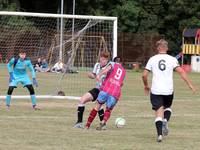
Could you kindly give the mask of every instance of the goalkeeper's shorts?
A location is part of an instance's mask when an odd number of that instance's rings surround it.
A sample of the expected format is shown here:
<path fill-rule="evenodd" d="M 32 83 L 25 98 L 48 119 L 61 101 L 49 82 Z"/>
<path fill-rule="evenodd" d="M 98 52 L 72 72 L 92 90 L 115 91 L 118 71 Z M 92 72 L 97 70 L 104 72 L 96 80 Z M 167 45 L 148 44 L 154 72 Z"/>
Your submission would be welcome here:
<path fill-rule="evenodd" d="M 23 86 L 24 87 L 27 85 L 31 85 L 32 83 L 29 78 L 28 76 L 22 76 L 24 77 L 20 77 L 13 79 L 15 80 L 11 80 L 13 81 L 9 83 L 9 86 L 12 86 L 17 87 L 19 83 L 20 85 L 20 82 Z"/>

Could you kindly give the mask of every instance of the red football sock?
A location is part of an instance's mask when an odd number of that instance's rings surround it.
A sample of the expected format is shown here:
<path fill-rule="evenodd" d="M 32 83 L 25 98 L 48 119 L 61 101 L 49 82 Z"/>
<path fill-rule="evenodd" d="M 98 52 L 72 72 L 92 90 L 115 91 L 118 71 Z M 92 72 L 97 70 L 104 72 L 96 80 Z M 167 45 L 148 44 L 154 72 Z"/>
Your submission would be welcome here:
<path fill-rule="evenodd" d="M 89 115 L 86 125 L 86 127 L 90 127 L 91 124 L 96 116 L 96 115 L 98 111 L 94 109 L 93 108 Z"/>
<path fill-rule="evenodd" d="M 104 114 L 104 120 L 103 118 L 104 123 L 106 123 L 108 119 L 109 119 L 111 114 L 111 110 L 108 108 L 106 108 L 106 110 Z"/>

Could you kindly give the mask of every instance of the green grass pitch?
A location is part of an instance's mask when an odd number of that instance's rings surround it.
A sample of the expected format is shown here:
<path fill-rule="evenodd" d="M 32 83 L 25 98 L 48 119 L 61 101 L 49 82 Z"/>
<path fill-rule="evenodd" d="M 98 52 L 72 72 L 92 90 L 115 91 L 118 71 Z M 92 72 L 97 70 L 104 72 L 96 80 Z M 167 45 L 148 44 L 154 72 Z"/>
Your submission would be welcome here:
<path fill-rule="evenodd" d="M 11 100 L 12 105 L 10 111 L 6 110 L 4 100 L 0 100 L 0 150 L 152 150 L 186 150 L 190 149 L 194 150 L 198 150 L 200 146 L 200 94 L 193 95 L 184 82 L 180 79 L 178 74 L 174 74 L 175 90 L 175 96 L 173 106 L 173 114 L 169 124 L 170 132 L 161 144 L 156 142 L 156 133 L 154 123 L 154 112 L 152 111 L 148 96 L 144 95 L 141 77 L 141 73 L 139 72 L 128 71 L 123 89 L 123 96 L 113 111 L 110 119 L 107 125 L 109 130 L 103 131 L 96 131 L 95 129 L 99 122 L 98 118 L 95 119 L 90 130 L 78 129 L 74 129 L 73 126 L 76 120 L 77 101 L 73 100 L 38 100 L 39 105 L 42 107 L 42 111 L 35 111 L 31 109 L 31 104 L 30 100 Z M 51 82 L 54 82 L 54 76 L 51 74 L 47 74 L 38 74 L 39 84 L 44 82 L 45 88 L 39 87 L 36 92 L 44 91 L 44 93 L 50 91 Z M 7 88 L 7 73 L 1 69 L 0 84 L 0 94 L 5 96 Z M 93 86 L 90 84 L 79 83 L 75 90 L 79 91 L 78 94 L 81 95 Z M 122 117 L 126 119 L 126 126 L 123 128 L 116 128 L 114 124 L 116 117 Z M 189 76 L 198 89 L 200 87 L 200 74 L 194 73 L 190 73 Z M 88 103 L 86 106 L 86 110 L 84 116 L 84 122 L 86 121 L 90 110 L 96 104 L 92 103 Z M 16 90 L 16 94 L 23 94 L 27 92 L 21 87 Z M 79 75 L 75 74 L 70 76 L 66 75 L 63 79 L 69 82 L 71 78 Z M 81 77 L 86 81 L 89 80 L 85 76 Z M 51 79 L 51 81 L 46 81 L 47 79 Z M 65 85 L 70 87 L 70 84 Z"/>

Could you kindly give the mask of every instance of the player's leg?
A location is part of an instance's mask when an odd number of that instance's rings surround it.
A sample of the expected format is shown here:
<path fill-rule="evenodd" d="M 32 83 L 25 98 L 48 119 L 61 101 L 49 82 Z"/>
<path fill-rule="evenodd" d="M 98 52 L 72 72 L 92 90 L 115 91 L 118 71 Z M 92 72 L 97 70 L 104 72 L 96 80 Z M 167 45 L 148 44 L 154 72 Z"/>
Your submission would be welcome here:
<path fill-rule="evenodd" d="M 101 107 L 98 112 L 99 117 L 100 121 L 102 121 L 104 117 L 104 111 L 103 107 Z"/>
<path fill-rule="evenodd" d="M 14 88 L 17 88 L 17 86 L 20 81 L 21 80 L 17 79 L 19 80 L 15 79 L 13 80 L 11 80 L 13 81 L 9 83 L 9 87 L 7 92 L 6 101 L 6 105 L 8 109 L 10 107 L 11 97 L 11 96 L 13 92 Z"/>
<path fill-rule="evenodd" d="M 90 91 L 89 92 L 83 95 L 80 99 L 78 104 L 77 113 L 77 121 L 75 125 L 73 126 L 76 128 L 83 128 L 83 122 L 82 124 L 83 120 L 83 115 L 85 108 L 85 104 L 88 102 L 93 100 L 93 96 Z"/>
<path fill-rule="evenodd" d="M 172 111 L 172 109 L 170 108 L 172 104 L 173 100 L 173 94 L 171 95 L 164 96 L 164 114 L 163 125 L 162 129 L 163 133 L 163 135 L 166 135 L 164 136 L 168 135 L 169 132 L 168 123 L 170 119 Z"/>
<path fill-rule="evenodd" d="M 99 89 L 95 88 L 91 89 L 93 90 L 87 91 L 89 92 L 85 94 L 80 98 L 77 110 L 77 121 L 75 125 L 73 126 L 76 128 L 83 128 L 83 115 L 85 108 L 85 104 L 90 101 L 94 101 L 96 100 L 99 93 Z"/>
<path fill-rule="evenodd" d="M 168 122 L 170 118 L 172 110 L 170 109 L 172 108 L 168 108 L 164 109 L 164 116 L 162 130 L 163 135 L 166 136 L 169 134 Z"/>
<path fill-rule="evenodd" d="M 152 106 L 152 108 L 155 112 L 155 125 L 157 132 L 157 141 L 160 142 L 162 141 L 162 129 L 163 121 L 162 123 L 164 110 L 163 103 L 163 97 L 160 95 L 155 95 L 151 93 L 150 98 Z"/>
<path fill-rule="evenodd" d="M 11 96 L 13 92 L 14 88 L 16 88 L 16 86 L 9 86 L 7 93 L 6 100 L 6 105 L 8 109 L 10 107 L 11 97 Z"/>
<path fill-rule="evenodd" d="M 97 101 L 98 102 L 95 108 L 92 109 L 90 113 L 86 124 L 86 128 L 89 128 L 91 124 L 96 116 L 97 112 L 98 112 L 102 105 L 103 104 L 104 104 L 108 96 L 108 94 L 102 91 L 101 91 L 98 96 Z"/>
<path fill-rule="evenodd" d="M 91 111 L 88 118 L 86 125 L 86 129 L 89 129 L 91 125 L 91 124 L 95 118 L 97 114 L 97 113 L 101 107 L 102 104 L 98 103 L 97 104 Z"/>
<path fill-rule="evenodd" d="M 162 141 L 162 135 L 163 135 L 162 131 L 163 121 L 162 123 L 163 117 L 164 108 L 162 105 L 160 108 L 155 111 L 155 117 L 156 115 L 155 124 L 156 128 L 158 137 L 157 136 L 157 141 L 160 142 Z"/>
<path fill-rule="evenodd" d="M 164 109 L 164 119 L 162 119 L 168 122 L 170 120 L 172 112 L 172 109 L 169 107 L 168 107 Z"/>
<path fill-rule="evenodd" d="M 87 102 L 92 100 L 92 96 L 89 92 L 85 94 L 80 98 L 77 110 L 77 121 L 75 125 L 73 126 L 76 128 L 83 128 L 83 115 L 85 108 L 85 103 L 87 103 Z"/>
<path fill-rule="evenodd" d="M 33 109 L 38 110 L 40 109 L 37 107 L 37 102 L 34 89 L 32 85 L 33 84 L 27 84 L 29 85 L 25 85 L 25 86 L 28 90 L 30 94 L 31 98 L 32 105 Z"/>
<path fill-rule="evenodd" d="M 92 100 L 93 102 L 96 101 L 100 92 L 100 90 L 96 88 L 95 88 L 90 91 L 90 92 L 93 98 Z M 101 107 L 98 112 L 98 114 L 100 121 L 102 121 L 104 116 L 104 111 L 103 107 Z"/>
<path fill-rule="evenodd" d="M 24 76 L 21 80 L 22 85 L 27 88 L 29 92 L 31 97 L 32 107 L 34 110 L 39 110 L 41 109 L 37 106 L 37 102 L 34 89 L 31 81 L 28 76 Z"/>
<path fill-rule="evenodd" d="M 164 107 L 164 120 L 169 121 L 171 116 L 172 111 L 171 106 L 173 102 L 173 94 L 171 95 L 164 96 L 164 105 L 163 103 Z"/>
<path fill-rule="evenodd" d="M 106 102 L 106 109 L 103 120 L 102 122 L 105 123 L 109 120 L 111 113 L 111 112 L 116 104 L 117 104 L 117 99 L 114 97 L 110 95 L 109 96 Z"/>
<path fill-rule="evenodd" d="M 112 111 L 117 102 L 116 98 L 112 97 L 114 96 L 108 95 L 108 97 L 106 101 L 106 109 L 104 115 L 104 117 L 102 121 L 99 126 L 100 127 L 95 128 L 98 130 L 106 130 L 106 124 L 110 117 Z"/>

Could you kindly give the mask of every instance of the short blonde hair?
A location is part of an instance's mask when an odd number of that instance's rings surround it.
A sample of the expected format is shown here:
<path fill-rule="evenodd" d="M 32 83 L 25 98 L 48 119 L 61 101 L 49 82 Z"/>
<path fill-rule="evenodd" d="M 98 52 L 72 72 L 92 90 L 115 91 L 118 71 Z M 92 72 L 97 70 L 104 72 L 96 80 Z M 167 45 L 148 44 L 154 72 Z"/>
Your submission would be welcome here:
<path fill-rule="evenodd" d="M 160 39 L 160 40 L 156 42 L 156 47 L 163 46 L 168 47 L 168 42 L 166 40 L 162 39 Z"/>

